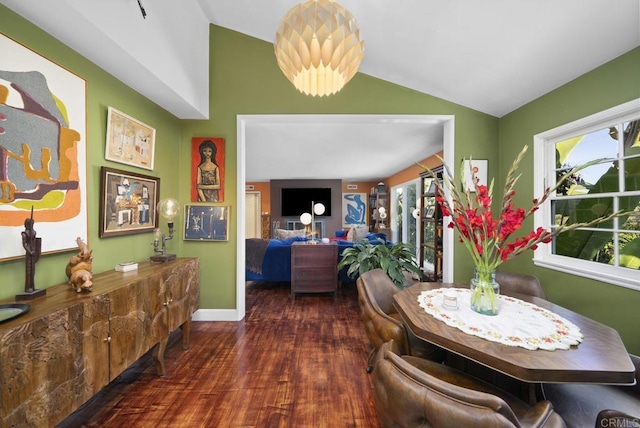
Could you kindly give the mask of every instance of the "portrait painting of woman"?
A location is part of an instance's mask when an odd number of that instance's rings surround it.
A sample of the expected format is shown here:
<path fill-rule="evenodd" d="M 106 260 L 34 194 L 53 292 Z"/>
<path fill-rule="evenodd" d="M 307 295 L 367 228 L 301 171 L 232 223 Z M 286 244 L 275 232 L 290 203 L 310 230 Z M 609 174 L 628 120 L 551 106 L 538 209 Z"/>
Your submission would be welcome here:
<path fill-rule="evenodd" d="M 191 200 L 195 202 L 224 202 L 224 139 L 220 138 L 210 138 L 194 137 L 192 140 L 192 183 Z"/>

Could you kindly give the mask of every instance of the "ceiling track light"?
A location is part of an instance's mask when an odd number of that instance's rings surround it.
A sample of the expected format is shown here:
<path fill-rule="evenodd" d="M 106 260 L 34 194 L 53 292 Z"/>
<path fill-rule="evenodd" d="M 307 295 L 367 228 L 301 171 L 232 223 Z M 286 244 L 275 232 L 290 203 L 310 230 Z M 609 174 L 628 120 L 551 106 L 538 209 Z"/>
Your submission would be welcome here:
<path fill-rule="evenodd" d="M 137 0 L 139 7 L 143 17 L 143 19 L 146 19 L 146 12 L 141 2 L 141 0 Z"/>

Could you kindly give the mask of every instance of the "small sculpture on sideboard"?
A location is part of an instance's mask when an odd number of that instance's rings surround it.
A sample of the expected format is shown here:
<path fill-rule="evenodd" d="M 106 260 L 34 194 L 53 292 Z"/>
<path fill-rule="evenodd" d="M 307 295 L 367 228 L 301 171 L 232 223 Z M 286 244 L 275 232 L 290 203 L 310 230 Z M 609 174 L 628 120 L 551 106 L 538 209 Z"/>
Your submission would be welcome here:
<path fill-rule="evenodd" d="M 25 292 L 16 295 L 16 300 L 30 300 L 46 294 L 46 289 L 35 289 L 35 266 L 39 259 L 41 254 L 42 242 L 42 238 L 36 237 L 37 234 L 34 228 L 33 209 L 33 205 L 31 211 L 31 216 L 24 220 L 25 230 L 21 232 L 23 249 L 25 249 Z"/>
<path fill-rule="evenodd" d="M 92 250 L 90 250 L 85 242 L 79 237 L 76 240 L 78 247 L 80 251 L 76 255 L 72 256 L 66 268 L 66 274 L 69 279 L 69 283 L 78 293 L 84 291 L 92 291 Z"/>

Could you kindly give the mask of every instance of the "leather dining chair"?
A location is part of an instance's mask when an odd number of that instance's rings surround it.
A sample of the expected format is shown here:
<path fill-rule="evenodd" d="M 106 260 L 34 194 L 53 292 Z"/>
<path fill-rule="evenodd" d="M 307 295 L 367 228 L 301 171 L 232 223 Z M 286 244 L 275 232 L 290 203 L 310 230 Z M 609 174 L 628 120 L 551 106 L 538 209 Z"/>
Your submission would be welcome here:
<path fill-rule="evenodd" d="M 500 285 L 501 292 L 505 291 L 509 291 L 517 293 L 541 298 L 546 300 L 546 295 L 539 281 L 535 276 L 526 274 L 521 274 L 502 271 L 496 271 L 495 281 Z"/>
<path fill-rule="evenodd" d="M 400 356 L 398 347 L 390 341 L 381 346 L 373 371 L 374 396 L 376 408 L 382 427 L 431 427 L 435 428 L 474 427 L 567 427 L 564 421 L 553 409 L 553 405 L 547 401 L 541 401 L 532 406 L 491 385 L 452 368 L 432 361 L 410 356 Z"/>
<path fill-rule="evenodd" d="M 567 421 L 571 420 L 577 427 L 589 427 L 594 426 L 598 428 L 622 426 L 627 427 L 640 426 L 640 357 L 633 355 L 629 355 L 635 367 L 635 385 L 626 386 L 622 385 L 576 384 L 546 384 L 542 386 L 544 398 L 552 402 L 558 413 Z M 625 421 L 632 421 L 636 425 L 630 424 L 624 425 Z"/>
<path fill-rule="evenodd" d="M 406 328 L 393 304 L 393 295 L 399 291 L 397 287 L 382 269 L 374 269 L 360 275 L 356 283 L 358 294 L 358 300 L 365 329 L 372 348 L 368 358 L 367 372 L 371 372 L 372 367 L 371 363 L 379 347 L 384 343 L 393 339 L 402 353 L 440 361 L 444 359 L 444 351 L 440 348 L 417 338 Z"/>

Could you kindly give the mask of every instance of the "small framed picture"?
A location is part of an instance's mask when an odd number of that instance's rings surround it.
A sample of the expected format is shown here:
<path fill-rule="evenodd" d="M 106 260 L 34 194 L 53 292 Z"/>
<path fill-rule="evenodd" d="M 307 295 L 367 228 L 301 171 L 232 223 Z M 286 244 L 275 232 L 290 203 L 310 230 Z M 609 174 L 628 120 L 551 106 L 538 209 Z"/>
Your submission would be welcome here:
<path fill-rule="evenodd" d="M 428 191 L 429 194 L 431 194 L 435 195 L 437 192 L 436 179 L 433 179 L 430 184 Z"/>
<path fill-rule="evenodd" d="M 487 182 L 488 160 L 475 159 L 477 160 L 464 160 L 463 164 L 463 168 L 465 180 L 465 189 L 470 192 L 475 192 L 475 186 L 473 180 L 474 176 L 478 181 L 477 185 L 482 185 L 486 186 Z"/>
<path fill-rule="evenodd" d="M 108 107 L 107 128 L 105 155 L 105 159 L 116 162 L 150 170 L 154 170 L 154 162 L 155 140 L 156 130 L 132 117 L 125 114 L 111 107 Z"/>
<path fill-rule="evenodd" d="M 140 233 L 151 232 L 158 226 L 157 205 L 159 201 L 159 194 L 160 178 L 103 167 L 101 173 L 99 221 L 100 220 L 99 237 L 103 238 Z"/>
<path fill-rule="evenodd" d="M 436 205 L 431 205 L 425 208 L 425 218 L 430 219 L 434 218 Z"/>
<path fill-rule="evenodd" d="M 185 205 L 184 227 L 183 232 L 183 239 L 193 241 L 228 241 L 229 207 L 225 206 L 197 205 Z"/>

